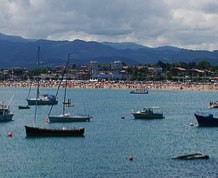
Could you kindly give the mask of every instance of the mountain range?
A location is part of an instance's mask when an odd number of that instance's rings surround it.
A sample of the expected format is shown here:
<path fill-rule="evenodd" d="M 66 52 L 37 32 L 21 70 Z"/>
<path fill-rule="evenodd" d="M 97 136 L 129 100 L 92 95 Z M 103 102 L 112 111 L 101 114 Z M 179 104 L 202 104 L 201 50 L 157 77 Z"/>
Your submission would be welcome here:
<path fill-rule="evenodd" d="M 87 42 L 82 40 L 66 41 L 56 41 L 40 39 L 41 40 L 31 39 L 26 39 L 19 36 L 13 36 L 7 35 L 0 33 L 0 68 L 20 67 L 31 68 L 36 66 L 37 50 L 37 46 L 40 46 L 40 64 L 43 66 L 53 67 L 59 65 L 64 65 L 66 62 L 68 53 L 72 54 L 71 55 L 71 63 L 81 65 L 90 63 L 90 61 L 96 61 L 102 64 L 108 64 L 118 60 L 123 62 L 127 65 L 153 64 L 160 60 L 165 63 L 182 62 L 187 62 L 185 63 L 194 62 L 198 62 L 203 59 L 204 60 L 208 60 L 211 64 L 216 65 L 218 64 L 218 50 L 213 51 L 199 50 L 191 50 L 185 49 L 169 46 L 165 46 L 154 48 L 152 48 L 133 43 L 123 43 L 101 42 L 103 43 L 92 41 Z"/>

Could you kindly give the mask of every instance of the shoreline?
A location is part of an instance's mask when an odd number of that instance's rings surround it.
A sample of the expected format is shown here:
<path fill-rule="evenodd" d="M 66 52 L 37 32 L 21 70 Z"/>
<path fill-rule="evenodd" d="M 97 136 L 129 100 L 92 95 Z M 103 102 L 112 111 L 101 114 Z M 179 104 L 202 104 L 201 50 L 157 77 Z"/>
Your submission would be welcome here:
<path fill-rule="evenodd" d="M 188 83 L 168 82 L 160 82 L 148 81 L 144 82 L 128 81 L 120 81 L 116 82 L 112 81 L 87 81 L 69 80 L 67 86 L 68 84 L 68 88 L 94 88 L 99 89 L 97 88 L 114 89 L 130 89 L 132 90 L 142 88 L 150 90 L 218 90 L 218 84 L 214 84 L 210 83 L 211 84 L 195 83 L 194 84 Z M 17 87 L 24 88 L 28 87 L 29 89 L 30 85 L 34 87 L 38 86 L 36 81 L 30 82 L 32 81 L 3 81 L 0 83 L 0 87 Z M 59 81 L 40 81 L 40 87 L 43 88 L 57 88 L 59 84 Z M 66 84 L 62 81 L 61 88 L 65 87 L 63 86 Z"/>

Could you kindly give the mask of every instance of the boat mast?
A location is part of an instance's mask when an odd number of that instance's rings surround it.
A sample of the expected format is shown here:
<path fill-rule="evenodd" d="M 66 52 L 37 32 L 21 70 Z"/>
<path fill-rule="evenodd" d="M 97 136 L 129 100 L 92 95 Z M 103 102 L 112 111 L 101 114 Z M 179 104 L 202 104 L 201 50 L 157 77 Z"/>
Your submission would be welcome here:
<path fill-rule="evenodd" d="M 40 52 L 40 46 L 38 46 L 38 50 L 37 61 L 37 70 L 38 74 L 37 79 L 37 100 L 39 97 L 39 87 L 40 77 L 39 66 Z"/>
<path fill-rule="evenodd" d="M 70 52 L 68 55 L 68 59 L 66 64 L 62 73 L 61 79 L 59 83 L 57 91 L 55 96 L 57 97 L 59 92 L 60 87 L 63 80 L 65 73 L 66 75 L 67 68 L 69 64 L 70 56 Z M 54 105 L 52 105 L 48 113 L 48 117 L 49 116 L 52 110 Z M 65 102 L 66 92 L 65 90 L 64 102 L 63 100 L 63 105 L 65 105 Z M 65 108 L 64 107 L 63 111 L 63 115 L 65 111 L 64 112 Z M 65 89 L 66 91 L 66 86 Z"/>
<path fill-rule="evenodd" d="M 63 107 L 63 116 L 65 114 L 66 100 L 67 84 L 67 73 L 69 62 L 70 56 L 70 52 L 68 55 L 68 59 L 66 67 L 65 65 L 66 71 L 65 69 L 66 74 L 65 77 L 66 75 L 65 81 L 66 79 L 65 86 L 64 96 Z"/>
<path fill-rule="evenodd" d="M 40 79 L 39 75 L 40 77 L 39 66 L 39 62 L 40 50 L 40 46 L 38 46 L 37 62 L 37 70 L 38 74 L 36 79 L 37 81 L 37 86 L 36 99 L 35 108 L 34 121 L 34 125 L 36 123 L 36 119 L 37 109 L 37 104 L 39 96 L 39 79 L 40 81 L 39 77 Z"/>

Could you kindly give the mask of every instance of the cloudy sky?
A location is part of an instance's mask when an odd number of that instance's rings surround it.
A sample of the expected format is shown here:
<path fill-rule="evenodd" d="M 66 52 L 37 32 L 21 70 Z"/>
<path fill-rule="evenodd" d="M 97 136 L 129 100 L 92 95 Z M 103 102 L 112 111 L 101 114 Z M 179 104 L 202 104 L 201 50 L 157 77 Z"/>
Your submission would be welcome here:
<path fill-rule="evenodd" d="M 213 50 L 218 49 L 218 0 L 61 0 L 0 0 L 0 33 L 11 35 L 17 35 L 26 38 L 60 40 L 70 40 L 79 39 L 87 41 L 91 41 L 130 42 L 134 42 L 151 47 L 155 47 L 167 45 L 180 47 L 190 49 L 200 49 Z"/>

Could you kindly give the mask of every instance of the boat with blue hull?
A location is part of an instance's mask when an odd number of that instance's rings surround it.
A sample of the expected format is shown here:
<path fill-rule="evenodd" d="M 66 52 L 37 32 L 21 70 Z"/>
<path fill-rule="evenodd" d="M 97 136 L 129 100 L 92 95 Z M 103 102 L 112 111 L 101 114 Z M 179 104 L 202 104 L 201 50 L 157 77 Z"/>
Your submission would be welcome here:
<path fill-rule="evenodd" d="M 37 86 L 37 96 L 33 98 L 30 97 L 31 88 L 31 84 L 30 86 L 28 96 L 26 100 L 29 106 L 30 105 L 36 105 L 37 102 L 37 105 L 57 105 L 58 103 L 57 97 L 55 95 L 51 94 L 41 94 L 40 95 L 39 86 Z M 38 47 L 38 53 L 37 58 L 38 62 L 40 59 L 40 47 Z M 38 77 L 36 79 L 38 85 L 39 85 L 40 81 L 40 74 L 38 74 Z M 39 68 L 39 62 L 37 64 L 38 66 L 37 67 Z"/>
<path fill-rule="evenodd" d="M 40 105 L 54 105 L 58 104 L 58 101 L 56 97 L 54 96 L 56 95 L 50 94 L 42 94 L 44 95 L 39 95 L 38 98 L 30 98 L 26 99 L 28 103 L 28 105 L 34 105 L 36 104 L 36 100 L 37 100 L 37 104 Z"/>
<path fill-rule="evenodd" d="M 212 114 L 200 112 L 197 112 L 194 114 L 197 120 L 199 126 L 209 126 L 213 127 L 214 126 L 218 126 L 218 119 L 216 116 L 215 118 L 213 114 Z"/>

